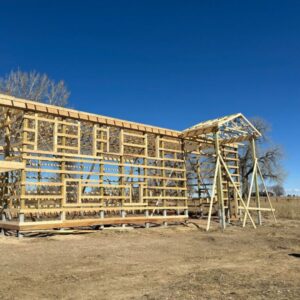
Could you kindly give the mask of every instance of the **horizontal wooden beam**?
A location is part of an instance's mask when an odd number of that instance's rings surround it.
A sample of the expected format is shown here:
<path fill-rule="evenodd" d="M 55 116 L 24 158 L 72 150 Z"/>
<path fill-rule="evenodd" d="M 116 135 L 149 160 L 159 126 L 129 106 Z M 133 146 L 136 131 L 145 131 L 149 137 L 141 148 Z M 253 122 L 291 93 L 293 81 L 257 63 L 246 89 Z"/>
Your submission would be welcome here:
<path fill-rule="evenodd" d="M 188 218 L 182 215 L 183 216 L 151 217 L 131 217 L 119 218 L 87 219 L 59 221 L 32 222 L 12 222 L 4 221 L 0 222 L 0 227 L 5 229 L 22 231 L 25 230 L 37 230 L 59 228 L 79 227 L 86 226 L 108 225 L 129 224 L 139 224 L 152 223 L 175 222 L 184 222 Z"/>
<path fill-rule="evenodd" d="M 0 161 L 0 173 L 10 172 L 12 171 L 21 170 L 25 168 L 25 167 L 24 163 L 19 162 L 7 161 Z"/>

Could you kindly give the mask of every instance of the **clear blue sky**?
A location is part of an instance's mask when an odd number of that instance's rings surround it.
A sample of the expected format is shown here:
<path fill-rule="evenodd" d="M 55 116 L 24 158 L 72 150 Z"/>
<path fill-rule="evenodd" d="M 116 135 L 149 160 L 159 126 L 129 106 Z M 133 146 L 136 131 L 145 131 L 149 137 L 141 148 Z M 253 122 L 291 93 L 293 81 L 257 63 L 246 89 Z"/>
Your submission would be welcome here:
<path fill-rule="evenodd" d="M 175 129 L 183 129 L 200 121 L 242 111 L 247 117 L 260 116 L 272 124 L 272 136 L 275 142 L 283 145 L 285 150 L 285 165 L 288 175 L 285 185 L 286 189 L 300 189 L 300 138 L 299 134 L 300 102 L 300 1 L 294 1 L 139 1 L 29 1 L 0 0 L 0 76 L 15 68 L 45 72 L 55 79 L 64 79 L 72 92 L 70 101 L 73 108 Z"/>

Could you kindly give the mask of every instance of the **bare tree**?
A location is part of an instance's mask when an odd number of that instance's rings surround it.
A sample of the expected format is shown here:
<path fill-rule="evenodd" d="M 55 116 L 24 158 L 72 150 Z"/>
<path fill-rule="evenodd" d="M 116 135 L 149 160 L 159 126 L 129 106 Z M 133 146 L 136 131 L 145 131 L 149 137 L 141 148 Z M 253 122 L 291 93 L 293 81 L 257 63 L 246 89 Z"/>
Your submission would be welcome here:
<path fill-rule="evenodd" d="M 68 100 L 70 93 L 67 88 L 63 81 L 56 82 L 49 78 L 46 74 L 42 74 L 35 71 L 28 72 L 24 72 L 20 70 L 12 70 L 11 72 L 0 79 L 0 93 L 7 94 L 9 95 L 39 102 L 61 106 L 67 106 Z M 5 151 L 4 156 L 6 157 L 12 154 L 12 150 L 10 146 L 10 140 L 5 137 L 3 138 L 7 139 L 4 144 L 6 145 L 4 151 Z M 5 182 L 9 182 L 10 178 L 9 173 L 5 173 L 0 181 Z M 8 195 L 8 187 L 2 190 L 4 195 Z M 2 136 L 4 136 L 3 131 L 4 130 L 2 127 Z M 47 129 L 46 127 L 44 128 L 41 127 L 41 129 Z M 46 142 L 44 146 L 48 146 Z M 0 134 L 1 136 L 1 129 Z"/>
<path fill-rule="evenodd" d="M 250 120 L 254 126 L 261 132 L 262 136 L 257 142 L 257 152 L 258 162 L 264 179 L 274 183 L 281 184 L 285 176 L 285 173 L 281 164 L 283 153 L 281 147 L 273 144 L 268 135 L 270 128 L 269 124 L 263 119 L 259 118 L 254 118 Z M 243 146 L 239 154 L 240 164 L 240 171 L 242 179 L 243 194 L 247 196 L 249 189 L 249 183 L 251 176 L 253 172 L 253 160 L 251 147 L 250 143 Z"/>
<path fill-rule="evenodd" d="M 46 74 L 42 74 L 35 71 L 25 72 L 18 70 L 14 71 L 14 70 L 2 78 L 0 78 L 0 92 L 6 94 L 17 97 L 19 97 L 39 102 L 61 106 L 67 106 L 68 100 L 70 93 L 63 81 L 56 82 L 49 78 Z"/>

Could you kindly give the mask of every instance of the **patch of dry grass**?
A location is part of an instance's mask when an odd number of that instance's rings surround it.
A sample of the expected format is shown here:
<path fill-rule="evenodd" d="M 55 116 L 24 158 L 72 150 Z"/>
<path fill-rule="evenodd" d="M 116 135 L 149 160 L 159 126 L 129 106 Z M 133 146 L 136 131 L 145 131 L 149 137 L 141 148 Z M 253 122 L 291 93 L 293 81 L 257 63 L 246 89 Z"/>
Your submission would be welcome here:
<path fill-rule="evenodd" d="M 283 218 L 287 219 L 300 220 L 300 197 L 272 197 L 271 199 L 273 207 L 274 207 L 276 211 L 275 212 L 277 218 Z M 263 207 L 268 207 L 269 205 L 267 199 L 263 198 L 261 202 L 261 203 Z"/>

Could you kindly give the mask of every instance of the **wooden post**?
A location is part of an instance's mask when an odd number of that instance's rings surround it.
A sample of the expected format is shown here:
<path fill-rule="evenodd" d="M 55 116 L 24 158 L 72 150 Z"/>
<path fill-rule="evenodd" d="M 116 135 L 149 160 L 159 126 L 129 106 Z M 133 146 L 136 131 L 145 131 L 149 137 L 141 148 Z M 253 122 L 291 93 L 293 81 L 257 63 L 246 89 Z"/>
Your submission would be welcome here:
<path fill-rule="evenodd" d="M 263 178 L 262 173 L 258 164 L 257 165 L 257 166 L 259 173 L 261 177 L 262 182 L 266 193 L 267 197 L 272 213 L 275 223 L 277 222 L 274 210 L 272 204 L 271 199 L 270 199 L 268 191 Z"/>
<path fill-rule="evenodd" d="M 11 153 L 11 114 L 9 109 L 8 111 L 7 109 L 4 123 L 5 129 L 5 134 L 4 139 L 5 143 L 4 152 L 4 160 L 10 157 Z M 3 200 L 1 201 L 6 200 L 6 203 L 3 203 L 3 205 L 8 204 L 8 206 L 10 202 L 9 199 L 10 190 L 9 185 L 9 173 L 5 173 L 3 177 L 4 177 L 3 182 L 3 196 L 2 194 Z"/>
<path fill-rule="evenodd" d="M 145 156 L 143 160 L 144 161 L 144 165 L 143 172 L 145 177 L 143 179 L 143 186 L 141 189 L 140 198 L 140 202 L 143 203 L 144 201 L 144 197 L 147 197 L 148 189 L 147 190 L 148 182 L 148 178 L 147 180 L 148 172 L 148 158 L 147 160 L 148 154 L 148 137 L 147 133 L 144 133 L 144 139 L 145 151 L 144 156 Z"/>
<path fill-rule="evenodd" d="M 163 195 L 163 207 L 165 208 L 167 203 L 166 202 L 166 182 L 167 184 L 166 177 L 166 173 L 165 169 L 166 165 L 165 160 L 165 153 L 164 148 L 165 148 L 163 139 L 161 140 L 159 144 L 160 145 L 160 149 L 163 149 L 160 152 L 162 160 L 162 168 L 163 166 L 162 172 L 162 176 L 163 178 L 162 183 L 163 191 L 162 189 Z M 164 215 L 166 212 L 164 208 L 164 210 Z"/>
<path fill-rule="evenodd" d="M 224 229 L 226 228 L 225 211 L 224 206 L 223 187 L 223 182 L 222 184 L 223 179 L 222 174 L 222 169 L 221 164 L 218 164 L 217 175 L 217 193 L 219 205 L 219 215 L 221 228 Z M 221 156 L 220 149 L 218 132 L 216 132 L 214 136 L 215 138 L 215 150 L 216 156 L 217 158 Z"/>
<path fill-rule="evenodd" d="M 187 170 L 186 155 L 184 145 L 184 144 L 181 140 L 181 149 L 184 154 L 183 155 L 184 165 L 184 169 L 183 174 L 185 181 L 183 182 L 184 190 L 184 196 L 185 198 L 184 203 L 185 208 L 184 213 L 185 217 L 187 217 L 189 216 L 188 205 L 188 199 L 187 182 Z"/>
<path fill-rule="evenodd" d="M 124 204 L 125 198 L 125 190 L 124 186 L 125 182 L 124 171 L 124 162 L 125 164 L 124 155 L 124 131 L 122 128 L 120 131 L 119 141 L 120 139 L 120 156 L 118 172 L 119 172 L 119 185 L 123 186 L 119 189 L 121 189 L 121 193 L 120 194 L 122 198 L 121 200 L 122 202 L 122 207 Z"/>
<path fill-rule="evenodd" d="M 100 148 L 99 167 L 99 173 L 100 173 L 99 177 L 99 181 L 100 189 L 99 187 L 100 201 L 102 206 L 104 206 L 104 198 L 103 200 L 104 192 L 104 182 L 103 178 L 104 168 L 104 159 L 103 159 L 105 150 L 104 152 L 105 147 L 106 146 L 106 150 L 108 150 L 109 131 L 107 129 L 106 134 L 107 135 L 106 138 L 107 142 L 105 146 L 105 144 L 103 141 L 104 139 L 104 133 L 101 127 L 100 136 Z M 98 133 L 99 135 L 98 126 L 96 125 L 94 125 L 94 131 L 95 129 L 94 137 L 95 141 L 94 142 L 95 147 L 94 151 L 94 155 L 97 156 L 98 152 Z M 103 211 L 103 215 L 104 217 L 104 213 Z"/>
<path fill-rule="evenodd" d="M 66 177 L 65 170 L 66 166 L 65 155 L 64 157 L 63 155 L 61 164 L 61 168 L 62 174 L 61 172 L 62 193 L 62 207 L 63 209 L 65 205 L 67 200 L 66 197 L 67 197 L 66 188 Z M 62 146 L 65 146 L 66 142 L 65 134 L 66 132 L 66 128 L 65 124 L 62 124 L 62 134 L 63 132 L 62 141 Z M 64 211 L 63 210 L 60 214 L 60 219 L 62 222 L 65 221 L 66 217 L 66 212 Z M 62 152 L 65 152 L 65 148 L 61 149 Z M 58 134 L 58 131 L 57 132 Z"/>
<path fill-rule="evenodd" d="M 257 165 L 256 167 L 253 174 L 254 177 L 255 191 L 256 205 L 258 209 L 258 220 L 257 220 L 259 225 L 262 225 L 262 220 L 260 208 L 261 207 L 260 198 L 260 194 L 258 181 L 257 170 Z M 256 145 L 255 140 L 253 137 L 251 140 L 251 145 L 253 161 L 257 164 L 258 164 L 257 156 L 256 151 Z M 251 190 L 248 192 L 251 194 Z M 249 196 L 251 197 L 251 195 Z"/>
<path fill-rule="evenodd" d="M 20 198 L 21 196 L 20 204 L 20 208 L 23 209 L 25 208 L 25 197 L 24 199 L 26 192 L 26 173 L 25 169 L 22 169 L 21 172 L 21 183 L 22 181 L 21 191 Z M 23 140 L 22 148 L 23 150 L 27 150 L 27 144 L 26 144 L 28 136 L 27 131 L 25 131 L 28 126 L 28 120 L 26 117 L 26 115 L 24 115 L 23 128 L 22 138 Z M 26 161 L 24 158 L 22 161 L 26 167 Z"/>
<path fill-rule="evenodd" d="M 200 166 L 200 162 L 198 158 L 197 160 L 197 164 L 196 166 L 197 170 L 196 174 L 197 172 L 196 176 L 197 174 L 197 185 L 198 199 L 202 198 L 201 197 L 201 184 L 200 171 L 201 173 Z"/>
<path fill-rule="evenodd" d="M 208 215 L 208 219 L 207 224 L 206 231 L 208 231 L 210 227 L 211 216 L 212 212 L 213 202 L 215 195 L 215 189 L 216 185 L 217 177 L 220 161 L 219 157 L 217 157 L 215 168 L 215 172 L 214 177 L 213 184 L 210 197 L 210 203 Z"/>

